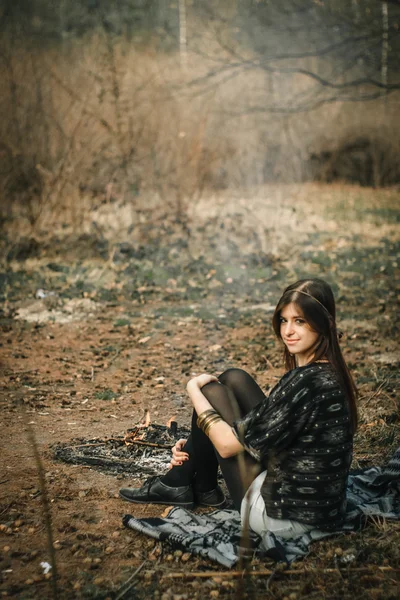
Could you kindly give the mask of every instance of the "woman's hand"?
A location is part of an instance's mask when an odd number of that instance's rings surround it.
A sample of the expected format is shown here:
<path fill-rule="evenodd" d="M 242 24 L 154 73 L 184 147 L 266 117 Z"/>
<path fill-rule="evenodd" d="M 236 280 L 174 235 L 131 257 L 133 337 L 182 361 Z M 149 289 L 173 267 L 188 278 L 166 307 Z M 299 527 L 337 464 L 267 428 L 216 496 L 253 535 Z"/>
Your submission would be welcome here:
<path fill-rule="evenodd" d="M 189 455 L 182 450 L 187 440 L 185 439 L 180 439 L 175 444 L 172 449 L 172 458 L 170 464 L 170 468 L 182 465 L 184 461 L 189 460 Z"/>
<path fill-rule="evenodd" d="M 197 414 L 200 415 L 202 411 L 208 410 L 213 408 L 201 390 L 206 384 L 213 382 L 218 382 L 217 377 L 209 374 L 203 374 L 198 376 L 191 379 L 187 384 L 186 389 L 193 406 Z"/>
<path fill-rule="evenodd" d="M 188 382 L 187 386 L 187 390 L 188 392 L 195 387 L 199 389 L 200 389 L 210 382 L 217 382 L 219 381 L 217 377 L 213 375 L 207 374 L 203 374 L 193 378 Z"/>

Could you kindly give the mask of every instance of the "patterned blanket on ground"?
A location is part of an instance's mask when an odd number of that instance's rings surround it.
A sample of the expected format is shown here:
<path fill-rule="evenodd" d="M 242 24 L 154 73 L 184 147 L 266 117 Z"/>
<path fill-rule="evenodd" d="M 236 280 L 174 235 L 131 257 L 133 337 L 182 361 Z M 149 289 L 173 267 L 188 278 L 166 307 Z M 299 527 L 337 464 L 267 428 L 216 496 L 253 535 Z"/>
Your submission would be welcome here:
<path fill-rule="evenodd" d="M 295 539 L 284 540 L 269 532 L 262 537 L 251 533 L 250 540 L 251 552 L 257 552 L 262 555 L 271 557 L 277 561 L 285 561 L 289 563 L 306 555 L 312 542 L 336 534 L 357 529 L 362 526 L 368 516 L 372 515 L 389 519 L 400 520 L 400 447 L 385 467 L 375 467 L 351 473 L 348 480 L 347 497 L 348 502 L 346 518 L 342 530 L 335 532 L 325 532 L 315 529 Z M 155 517 L 138 519 L 130 515 L 125 515 L 123 519 L 124 525 L 158 540 L 167 542 L 171 545 L 212 560 L 230 569 L 238 561 L 242 531 L 239 513 L 232 510 L 221 510 L 208 514 L 196 514 L 181 508 L 173 508 L 166 518 Z"/>

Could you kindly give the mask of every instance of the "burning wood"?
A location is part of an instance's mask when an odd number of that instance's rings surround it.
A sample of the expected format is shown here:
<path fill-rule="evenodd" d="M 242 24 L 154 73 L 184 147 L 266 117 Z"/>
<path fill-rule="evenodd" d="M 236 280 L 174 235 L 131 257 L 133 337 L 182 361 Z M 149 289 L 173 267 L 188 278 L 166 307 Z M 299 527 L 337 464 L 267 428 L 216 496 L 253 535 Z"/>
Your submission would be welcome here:
<path fill-rule="evenodd" d="M 124 443 L 129 446 L 135 444 L 161 448 L 172 448 L 176 439 L 177 429 L 177 422 L 174 421 L 175 417 L 171 417 L 168 421 L 166 427 L 159 425 L 151 425 L 150 413 L 147 409 L 145 416 L 145 423 L 140 423 L 132 429 L 130 429 L 124 437 Z M 161 437 L 161 441 L 157 440 Z"/>
<path fill-rule="evenodd" d="M 167 469 L 171 458 L 171 448 L 179 438 L 187 438 L 190 430 L 179 426 L 172 416 L 167 425 L 159 425 L 151 422 L 149 413 L 147 411 L 145 420 L 127 431 L 124 435 L 102 439 L 82 440 L 75 440 L 66 444 L 59 444 L 54 447 L 54 457 L 67 463 L 88 465 L 98 469 L 116 474 L 125 474 L 131 476 L 136 473 L 138 476 L 159 474 Z"/>

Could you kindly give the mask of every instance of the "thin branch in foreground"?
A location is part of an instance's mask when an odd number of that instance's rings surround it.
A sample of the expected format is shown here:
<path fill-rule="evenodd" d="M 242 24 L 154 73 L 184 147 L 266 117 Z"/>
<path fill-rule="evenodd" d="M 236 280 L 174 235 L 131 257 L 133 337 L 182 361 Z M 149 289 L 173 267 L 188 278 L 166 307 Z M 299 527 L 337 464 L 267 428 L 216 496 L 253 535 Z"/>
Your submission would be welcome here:
<path fill-rule="evenodd" d="M 47 545 L 52 569 L 51 570 L 51 579 L 52 595 L 54 600 L 57 600 L 58 596 L 57 583 L 57 575 L 56 558 L 54 546 L 50 505 L 48 497 L 43 465 L 42 462 L 37 444 L 34 430 L 32 426 L 28 421 L 27 414 L 24 408 L 23 410 L 24 419 L 27 431 L 28 440 L 32 447 L 34 459 L 37 467 L 39 482 L 39 487 L 41 494 L 41 500 L 43 509 L 43 513 L 47 538 Z"/>

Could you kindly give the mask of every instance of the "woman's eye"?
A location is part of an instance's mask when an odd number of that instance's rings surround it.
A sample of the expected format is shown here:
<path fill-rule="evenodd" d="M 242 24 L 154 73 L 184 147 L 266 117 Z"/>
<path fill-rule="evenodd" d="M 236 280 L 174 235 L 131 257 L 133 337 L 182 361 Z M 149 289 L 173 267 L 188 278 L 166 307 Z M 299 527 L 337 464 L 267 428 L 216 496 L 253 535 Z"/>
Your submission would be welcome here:
<path fill-rule="evenodd" d="M 299 324 L 304 324 L 305 322 L 305 320 L 303 319 L 296 319 L 296 322 Z"/>

